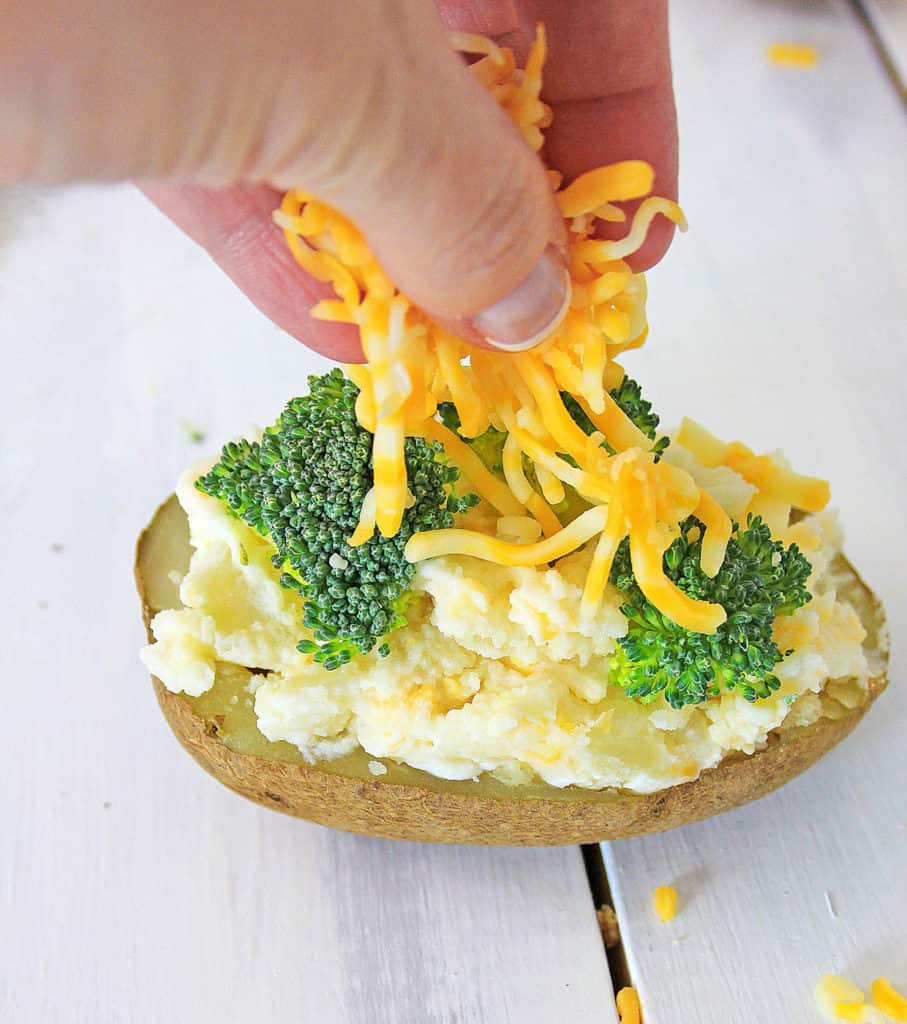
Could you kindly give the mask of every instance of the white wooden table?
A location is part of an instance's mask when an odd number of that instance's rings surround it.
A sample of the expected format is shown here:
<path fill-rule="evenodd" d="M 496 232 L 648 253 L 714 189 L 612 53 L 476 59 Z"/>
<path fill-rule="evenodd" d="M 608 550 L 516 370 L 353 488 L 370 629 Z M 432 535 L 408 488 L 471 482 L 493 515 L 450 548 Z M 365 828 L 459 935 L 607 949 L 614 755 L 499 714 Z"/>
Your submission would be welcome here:
<path fill-rule="evenodd" d="M 181 467 L 198 452 L 180 422 L 205 430 L 211 445 L 253 422 L 269 423 L 294 385 L 322 364 L 260 317 L 200 254 L 131 189 L 123 188 L 0 193 L 0 329 L 3 412 L 0 421 L 0 616 L 6 699 L 0 725 L 0 1021 L 5 1022 L 403 1022 L 614 1022 L 612 984 L 580 850 L 464 849 L 395 844 L 330 832 L 248 805 L 207 778 L 174 745 L 135 653 L 143 638 L 130 573 L 134 537 Z M 670 834 L 610 845 L 603 853 L 630 974 L 641 994 L 647 1024 L 758 1024 L 817 1021 L 810 990 L 821 972 L 840 971 L 865 984 L 879 973 L 907 986 L 907 727 L 905 574 L 907 263 L 907 124 L 899 99 L 861 22 L 844 0 L 788 4 L 749 0 L 678 0 L 674 13 L 674 48 L 683 145 L 683 201 L 693 228 L 651 278 L 651 342 L 631 363 L 668 422 L 706 407 L 714 430 L 769 450 L 783 442 L 796 465 L 831 478 L 854 560 L 886 600 L 895 639 L 892 687 L 853 737 L 806 776 L 756 805 Z M 769 66 L 764 47 L 778 40 L 816 45 L 822 58 L 811 71 Z M 681 892 L 681 915 L 667 926 L 651 914 L 651 890 L 669 882 Z"/>

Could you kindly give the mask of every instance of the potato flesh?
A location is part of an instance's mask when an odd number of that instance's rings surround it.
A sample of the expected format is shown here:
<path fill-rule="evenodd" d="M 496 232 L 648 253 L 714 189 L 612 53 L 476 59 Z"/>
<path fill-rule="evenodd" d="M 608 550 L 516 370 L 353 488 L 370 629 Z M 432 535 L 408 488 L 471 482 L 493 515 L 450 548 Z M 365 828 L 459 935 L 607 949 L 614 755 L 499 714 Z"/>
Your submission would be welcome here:
<path fill-rule="evenodd" d="M 258 758 L 265 762 L 306 765 L 301 753 L 290 743 L 269 741 L 258 729 L 249 687 L 252 671 L 220 662 L 214 687 L 200 697 L 170 694 L 171 698 L 183 701 L 206 725 L 206 732 L 236 754 Z M 180 607 L 178 580 L 187 568 L 190 555 L 187 520 L 179 504 L 173 496 L 160 509 L 151 528 L 146 529 L 139 542 L 136 564 L 136 577 L 142 598 L 146 626 L 160 609 Z M 640 808 L 659 795 L 641 798 L 616 791 L 595 792 L 572 786 L 561 790 L 542 782 L 514 787 L 484 775 L 474 781 L 449 781 L 389 760 L 381 762 L 389 769 L 380 781 L 416 787 L 433 793 L 511 801 L 541 800 L 549 804 L 573 803 L 600 804 L 615 807 L 640 804 Z M 882 674 L 888 663 L 882 616 L 870 593 L 843 559 L 848 574 L 846 588 L 869 629 L 871 646 L 877 646 L 878 672 Z M 311 766 L 325 774 L 377 782 L 368 765 L 375 759 L 361 750 L 345 757 Z M 666 822 L 653 827 L 632 826 L 632 830 L 619 829 L 612 834 L 601 833 L 601 839 L 636 834 L 681 822 Z M 727 809 L 723 806 L 689 815 L 688 820 Z M 544 843 L 578 841 L 565 836 L 556 840 L 542 839 Z M 761 794 L 754 793 L 732 801 L 738 804 Z M 765 786 L 767 793 L 781 781 Z M 675 787 L 682 791 L 698 783 Z M 760 761 L 759 755 L 742 761 Z M 393 837 L 397 833 L 376 833 Z M 400 833 L 398 838 L 414 838 Z"/>

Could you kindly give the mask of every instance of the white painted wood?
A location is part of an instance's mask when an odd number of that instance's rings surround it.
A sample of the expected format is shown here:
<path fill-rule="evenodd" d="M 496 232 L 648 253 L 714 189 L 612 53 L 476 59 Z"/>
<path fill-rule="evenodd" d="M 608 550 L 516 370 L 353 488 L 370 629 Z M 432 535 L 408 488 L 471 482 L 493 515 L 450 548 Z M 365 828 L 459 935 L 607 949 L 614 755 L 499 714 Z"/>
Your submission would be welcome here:
<path fill-rule="evenodd" d="M 859 0 L 871 21 L 902 83 L 907 83 L 907 4 L 902 0 Z"/>
<path fill-rule="evenodd" d="M 330 1024 L 614 1021 L 610 980 L 578 849 L 532 851 L 425 847 L 355 838 L 289 819 L 244 802 L 205 776 L 177 746 L 157 710 L 136 650 L 144 641 L 130 573 L 134 538 L 183 466 L 198 453 L 179 423 L 184 418 L 208 433 L 210 446 L 257 421 L 267 423 L 319 362 L 263 320 L 205 258 L 132 189 L 0 193 L 0 482 L 0 611 L 5 697 L 0 726 L 0 1019 L 4 1024 L 300 1021 Z"/>
<path fill-rule="evenodd" d="M 247 805 L 204 777 L 173 744 L 134 652 L 142 639 L 130 577 L 132 539 L 181 466 L 196 452 L 179 423 L 184 417 L 216 439 L 274 415 L 288 386 L 318 363 L 262 320 L 196 251 L 130 190 L 80 190 L 56 194 L 0 193 L 0 481 L 0 528 L 4 537 L 0 600 L 6 693 L 0 740 L 5 756 L 0 791 L 0 1021 L 312 1021 L 613 1021 L 610 989 L 577 851 L 462 850 L 397 845 L 336 834 Z M 855 559 L 888 602 L 896 637 L 905 631 L 904 548 L 882 543 L 904 514 L 905 426 L 903 119 L 871 49 L 842 0 L 813 4 L 684 0 L 675 5 L 675 45 L 684 145 L 684 202 L 693 227 L 652 281 L 652 342 L 628 364 L 647 382 L 667 420 L 693 409 L 721 432 L 770 449 L 782 443 L 798 465 L 832 477 Z M 809 990 L 822 970 L 839 969 L 864 983 L 881 971 L 905 984 L 905 807 L 903 658 L 895 648 L 894 686 L 855 738 L 783 793 L 713 822 L 606 850 L 629 958 L 651 1024 L 813 1020 Z M 764 47 L 778 40 L 814 43 L 823 56 L 815 70 L 779 69 L 765 63 Z M 685 906 L 673 925 L 655 924 L 648 904 L 653 886 L 677 882 Z"/>
<path fill-rule="evenodd" d="M 783 446 L 798 467 L 831 478 L 853 559 L 887 603 L 895 643 L 891 687 L 854 736 L 799 780 L 755 805 L 673 833 L 610 845 L 605 856 L 633 977 L 639 986 L 646 1024 L 752 1024 L 818 1021 L 811 990 L 823 971 L 839 971 L 864 986 L 881 973 L 907 986 L 907 769 L 903 760 L 907 694 L 904 508 L 907 497 L 907 413 L 905 407 L 907 288 L 903 242 L 907 232 L 904 174 L 907 128 L 902 110 L 867 38 L 844 1 L 794 4 L 685 0 L 674 6 L 674 44 L 683 155 L 682 198 L 692 226 L 650 281 L 652 333 L 648 350 L 627 365 L 645 380 L 669 422 L 690 409 L 723 437 L 740 437 L 763 451 Z M 774 40 L 810 43 L 820 48 L 821 62 L 812 70 L 778 68 L 764 61 L 765 47 Z M 680 892 L 681 912 L 671 925 L 658 922 L 650 905 L 653 887 L 673 882 Z"/>

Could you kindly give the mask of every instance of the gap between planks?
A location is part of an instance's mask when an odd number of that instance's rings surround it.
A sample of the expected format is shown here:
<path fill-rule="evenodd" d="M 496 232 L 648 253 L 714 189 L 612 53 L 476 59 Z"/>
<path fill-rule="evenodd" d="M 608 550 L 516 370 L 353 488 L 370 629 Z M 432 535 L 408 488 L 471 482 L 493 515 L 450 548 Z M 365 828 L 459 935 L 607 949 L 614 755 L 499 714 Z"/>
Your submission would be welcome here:
<path fill-rule="evenodd" d="M 875 7 L 871 0 L 850 0 L 850 4 L 857 20 L 869 38 L 883 67 L 891 83 L 905 107 L 907 107 L 907 81 L 904 76 L 905 69 L 900 68 L 895 54 L 892 53 L 880 29 L 876 19 L 882 17 Z"/>
<path fill-rule="evenodd" d="M 596 914 L 600 914 L 606 909 L 615 914 L 614 903 L 600 844 L 586 844 L 581 846 L 583 861 Z M 609 944 L 604 929 L 599 918 L 601 934 L 613 987 L 615 994 L 625 987 L 632 987 L 633 983 L 624 949 L 619 919 L 617 920 L 618 942 Z"/>
<path fill-rule="evenodd" d="M 867 0 L 848 0 L 860 26 L 867 35 L 891 83 L 903 104 L 907 108 L 907 83 L 896 60 L 879 30 L 872 10 L 867 5 Z M 614 902 L 600 844 L 587 844 L 581 846 L 583 862 L 595 910 L 598 916 L 606 908 L 614 914 Z M 624 946 L 623 934 L 617 918 L 618 938 L 616 944 L 609 944 L 602 930 L 602 938 L 615 995 L 624 987 L 634 986 Z M 830 915 L 834 920 L 838 916 L 830 893 L 825 891 L 825 901 Z"/>

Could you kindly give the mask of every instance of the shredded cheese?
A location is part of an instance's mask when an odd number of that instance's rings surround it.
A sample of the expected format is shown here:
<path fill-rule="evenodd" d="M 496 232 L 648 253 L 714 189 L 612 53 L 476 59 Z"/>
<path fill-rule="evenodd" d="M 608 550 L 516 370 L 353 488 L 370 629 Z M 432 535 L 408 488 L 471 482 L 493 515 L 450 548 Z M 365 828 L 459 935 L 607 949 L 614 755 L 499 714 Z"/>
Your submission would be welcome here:
<path fill-rule="evenodd" d="M 868 1005 L 863 991 L 845 978 L 840 978 L 832 974 L 825 974 L 816 987 L 816 1004 L 824 1017 L 832 1021 L 856 1021 L 860 1024 L 883 1024 L 882 1014 L 878 1007 Z M 873 999 L 877 992 L 882 995 L 881 988 L 873 988 Z M 907 1017 L 899 1018 L 890 1013 L 893 1020 L 907 1020 Z M 885 979 L 876 979 L 874 985 Z"/>
<path fill-rule="evenodd" d="M 907 1000 L 894 990 L 885 978 L 877 978 L 872 985 L 873 1005 L 866 1003 L 864 992 L 845 978 L 827 974 L 822 977 L 816 987 L 815 998 L 818 1008 L 827 1019 L 834 1021 L 859 1022 L 859 1024 L 884 1024 L 886 1019 L 898 1022 L 907 1022 Z"/>
<path fill-rule="evenodd" d="M 907 998 L 895 989 L 886 977 L 880 977 L 873 981 L 871 988 L 872 999 L 876 1008 L 894 1021 L 903 1024 L 907 1021 Z"/>
<path fill-rule="evenodd" d="M 815 999 L 817 1006 L 826 1018 L 832 1020 L 839 1019 L 837 1015 L 837 1007 L 844 1005 L 859 1005 L 864 1003 L 865 997 L 863 991 L 846 979 L 842 977 L 829 974 L 824 974 L 818 983 L 815 990 Z"/>
<path fill-rule="evenodd" d="M 597 506 L 586 511 L 554 536 L 530 545 L 512 544 L 475 531 L 455 528 L 414 534 L 408 542 L 405 551 L 406 556 L 412 563 L 441 555 L 462 554 L 509 566 L 533 566 L 553 561 L 568 554 L 600 533 L 606 525 L 607 506 Z"/>
<path fill-rule="evenodd" d="M 664 216 L 685 230 L 684 215 L 675 202 L 652 195 L 654 170 L 641 160 L 627 160 L 587 172 L 562 189 L 559 173 L 548 173 L 568 234 L 570 292 L 567 310 L 557 327 L 532 351 L 512 355 L 474 350 L 431 320 L 393 286 L 353 223 L 300 188 L 287 192 L 275 217 L 296 260 L 312 277 L 331 284 L 337 297 L 320 301 L 312 312 L 319 319 L 356 325 L 367 362 L 345 370 L 361 390 L 355 411 L 362 426 L 373 434 L 373 484 L 349 543 L 364 544 L 377 530 L 386 537 L 398 533 L 409 496 L 404 450 L 407 435 L 439 441 L 469 484 L 503 519 L 492 535 L 462 528 L 415 534 L 407 544 L 406 555 L 413 562 L 446 554 L 466 554 L 507 565 L 539 565 L 560 557 L 599 537 L 583 595 L 583 614 L 591 614 L 599 605 L 617 546 L 629 536 L 632 565 L 643 593 L 666 616 L 688 629 L 712 633 L 726 619 L 722 607 L 689 598 L 665 576 L 662 557 L 684 518 L 695 512 L 705 526 L 701 567 L 711 576 L 719 570 L 732 529 L 728 515 L 685 472 L 655 461 L 650 442 L 608 394 L 624 377 L 616 356 L 643 344 L 647 335 L 645 280 L 625 260 L 642 245 L 654 217 Z M 479 57 L 469 70 L 497 101 L 534 149 L 540 150 L 553 114 L 540 97 L 546 42 L 541 24 L 524 68 L 518 68 L 512 51 L 478 35 L 453 33 L 452 47 Z M 814 511 L 827 501 L 827 486 L 784 469 L 738 445 L 725 445 L 702 432 L 701 444 L 682 442 L 713 465 L 728 464 L 757 487 L 757 496 L 780 521 L 784 502 Z M 489 471 L 462 438 L 477 437 L 490 426 L 509 432 L 503 455 L 504 480 Z M 597 223 L 625 220 L 619 202 L 642 200 L 623 239 L 612 242 L 596 239 Z M 569 524 L 562 524 L 553 508 L 562 501 L 568 484 L 593 507 Z M 590 437 L 577 425 L 560 396 L 565 392 L 575 396 L 597 431 Z M 436 414 L 440 402 L 453 402 L 461 421 L 460 437 L 441 425 Z M 529 481 L 532 468 L 539 490 Z"/>
<path fill-rule="evenodd" d="M 798 474 L 780 465 L 767 455 L 757 455 L 740 442 L 723 443 L 693 420 L 685 418 L 677 435 L 678 443 L 693 452 L 705 467 L 728 466 L 757 488 L 758 497 L 774 498 L 791 506 L 810 512 L 818 512 L 825 508 L 830 498 L 830 489 L 826 481 Z"/>
<path fill-rule="evenodd" d="M 855 1022 L 860 1022 L 864 1021 L 866 1008 L 865 1004 L 857 1003 L 838 1002 L 833 1005 L 833 1011 L 837 1020 Z"/>
<path fill-rule="evenodd" d="M 677 909 L 677 892 L 673 886 L 659 886 L 654 890 L 653 897 L 653 904 L 657 915 L 664 922 L 668 922 L 674 919 Z"/>

